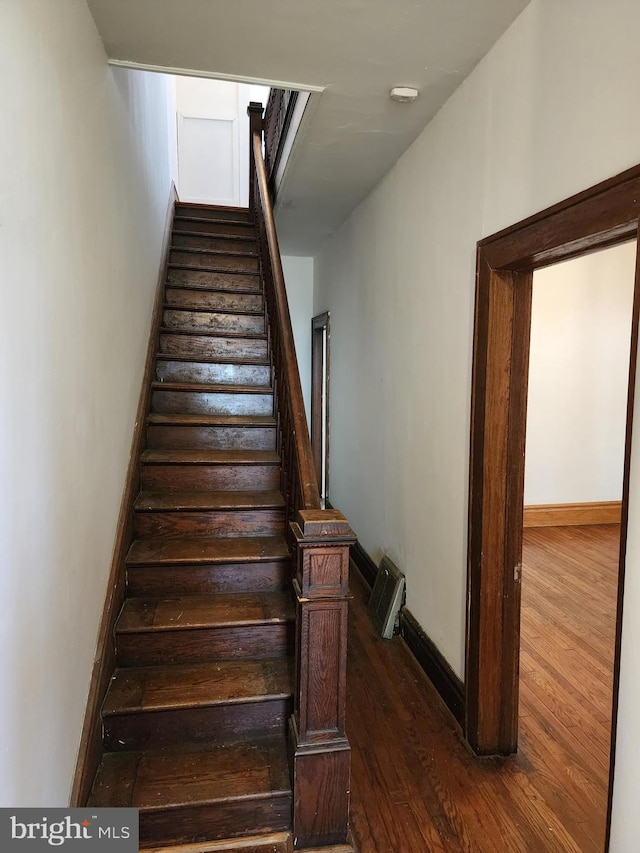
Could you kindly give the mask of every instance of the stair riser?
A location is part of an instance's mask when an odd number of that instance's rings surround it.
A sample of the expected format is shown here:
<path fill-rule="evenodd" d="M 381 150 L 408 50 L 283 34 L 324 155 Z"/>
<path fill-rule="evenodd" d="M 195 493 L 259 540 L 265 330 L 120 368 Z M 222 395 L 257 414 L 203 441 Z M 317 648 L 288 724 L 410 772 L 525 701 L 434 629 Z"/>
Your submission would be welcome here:
<path fill-rule="evenodd" d="M 196 217 L 213 221 L 220 220 L 243 222 L 253 222 L 253 213 L 248 209 L 234 209 L 232 208 L 224 209 L 177 203 L 175 211 L 177 216 Z"/>
<path fill-rule="evenodd" d="M 275 698 L 251 703 L 235 703 L 207 708 L 194 708 L 113 715 L 104 718 L 104 742 L 106 750 L 115 751 L 155 749 L 187 742 L 192 743 L 206 741 L 212 745 L 226 741 L 235 742 L 254 736 L 280 736 L 286 734 L 287 720 L 293 709 L 291 699 Z"/>
<path fill-rule="evenodd" d="M 291 622 L 267 625 L 262 625 L 139 632 L 128 634 L 116 634 L 116 657 L 118 666 L 149 666 L 185 663 L 210 662 L 221 659 L 236 659 L 247 658 L 262 659 L 285 656 L 293 651 L 294 626 Z"/>
<path fill-rule="evenodd" d="M 200 312 L 167 308 L 163 314 L 163 324 L 167 329 L 205 331 L 218 333 L 263 334 L 265 330 L 265 320 L 263 315 L 251 315 L 219 313 L 215 312 Z"/>
<path fill-rule="evenodd" d="M 246 511 L 182 511 L 166 512 L 140 511 L 135 513 L 135 532 L 138 538 L 219 537 L 261 536 L 280 535 L 284 534 L 284 510 L 265 510 Z"/>
<path fill-rule="evenodd" d="M 169 490 L 255 490 L 280 488 L 280 470 L 278 466 L 221 465 L 216 466 L 202 465 L 142 465 L 141 482 L 143 489 L 164 491 Z"/>
<path fill-rule="evenodd" d="M 167 391 L 159 389 L 152 393 L 152 411 L 161 414 L 214 414 L 237 415 L 271 415 L 273 411 L 273 393 L 224 392 Z"/>
<path fill-rule="evenodd" d="M 261 287 L 259 276 L 241 273 L 219 272 L 210 272 L 177 268 L 170 268 L 167 281 L 168 285 L 184 285 L 194 288 L 231 290 L 241 292 L 261 292 Z"/>
<path fill-rule="evenodd" d="M 271 378 L 271 371 L 269 365 L 253 365 L 211 364 L 204 362 L 194 362 L 168 361 L 163 359 L 157 361 L 156 374 L 158 381 L 210 384 L 243 385 L 261 387 L 269 387 Z"/>
<path fill-rule="evenodd" d="M 194 289 L 172 288 L 168 286 L 165 296 L 165 302 L 170 306 L 183 309 L 198 308 L 202 309 L 230 311 L 263 311 L 263 294 L 241 293 L 243 292 L 225 293 Z"/>
<path fill-rule="evenodd" d="M 252 253 L 257 254 L 257 243 L 255 239 L 235 240 L 231 238 L 222 238 L 211 235 L 207 235 L 203 236 L 194 234 L 174 232 L 172 236 L 172 246 L 175 248 L 191 248 L 218 251 L 240 253 Z M 198 227 L 192 230 L 199 231 Z"/>
<path fill-rule="evenodd" d="M 201 253 L 198 251 L 192 252 L 184 250 L 174 249 L 170 251 L 170 264 L 182 265 L 197 269 L 231 270 L 257 272 L 259 268 L 257 258 L 230 254 L 214 254 L 205 252 Z"/>
<path fill-rule="evenodd" d="M 238 449 L 246 450 L 250 449 L 272 451 L 276 449 L 276 428 L 197 427 L 182 427 L 151 425 L 147 429 L 148 447 L 160 449 Z"/>
<path fill-rule="evenodd" d="M 127 568 L 127 594 L 133 597 L 159 597 L 184 596 L 204 594 L 225 594 L 251 592 L 277 592 L 289 589 L 292 575 L 291 561 L 279 561 L 171 566 L 160 565 L 152 566 L 133 566 Z"/>
<path fill-rule="evenodd" d="M 272 832 L 287 831 L 291 825 L 292 798 L 285 794 L 264 799 L 250 799 L 194 808 L 178 808 L 150 813 L 145 811 L 141 812 L 139 821 L 141 849 L 147 847 L 196 843 Z"/>
<path fill-rule="evenodd" d="M 159 347 L 162 353 L 174 355 L 181 355 L 189 357 L 226 358 L 236 359 L 247 358 L 256 358 L 261 359 L 267 357 L 267 339 L 229 338 L 221 337 L 217 338 L 197 335 L 182 335 L 178 333 L 165 333 L 160 335 Z"/>

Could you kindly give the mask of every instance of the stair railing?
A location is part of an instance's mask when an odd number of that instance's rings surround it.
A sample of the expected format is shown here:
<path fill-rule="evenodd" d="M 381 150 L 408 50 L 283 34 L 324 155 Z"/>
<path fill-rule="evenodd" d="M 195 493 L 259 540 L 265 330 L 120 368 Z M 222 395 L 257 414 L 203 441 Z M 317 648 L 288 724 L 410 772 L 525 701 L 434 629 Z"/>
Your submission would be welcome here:
<path fill-rule="evenodd" d="M 293 788 L 293 837 L 295 850 L 347 843 L 350 776 L 350 750 L 345 728 L 349 546 L 356 540 L 346 518 L 338 511 L 322 509 L 305 412 L 287 298 L 262 145 L 263 129 L 262 104 L 251 103 L 248 109 L 250 120 L 250 207 L 254 210 L 258 232 L 260 265 L 264 284 L 275 388 L 278 446 L 282 464 L 282 489 L 286 504 L 287 534 L 295 556 L 293 586 L 296 599 L 296 678 L 293 714 L 288 725 Z"/>

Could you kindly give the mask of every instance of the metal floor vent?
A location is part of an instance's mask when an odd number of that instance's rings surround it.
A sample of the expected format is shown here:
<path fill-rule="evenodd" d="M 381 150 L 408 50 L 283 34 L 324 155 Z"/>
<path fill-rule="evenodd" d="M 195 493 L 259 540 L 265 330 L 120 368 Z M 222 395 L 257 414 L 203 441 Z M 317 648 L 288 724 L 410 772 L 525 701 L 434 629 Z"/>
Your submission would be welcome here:
<path fill-rule="evenodd" d="M 372 618 L 373 624 L 382 637 L 388 639 L 393 636 L 400 609 L 403 603 L 405 584 L 405 577 L 391 560 L 386 556 L 381 559 L 374 585 L 368 604 L 368 611 Z"/>

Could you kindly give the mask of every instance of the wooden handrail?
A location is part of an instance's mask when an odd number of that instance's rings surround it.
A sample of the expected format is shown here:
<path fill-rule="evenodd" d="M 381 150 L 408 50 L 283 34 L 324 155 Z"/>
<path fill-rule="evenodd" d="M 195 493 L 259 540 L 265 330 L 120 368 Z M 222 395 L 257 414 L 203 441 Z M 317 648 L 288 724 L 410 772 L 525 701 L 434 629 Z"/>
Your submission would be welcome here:
<path fill-rule="evenodd" d="M 296 451 L 301 504 L 297 509 L 321 509 L 321 504 L 307 421 L 306 417 L 283 272 L 264 159 L 262 153 L 262 133 L 253 131 L 252 136 L 252 146 L 257 186 L 264 223 L 272 276 L 277 316 L 274 320 L 278 324 L 282 337 L 282 345 L 284 358 L 282 367 L 284 375 L 280 378 L 287 386 L 293 421 L 292 426 Z"/>
<path fill-rule="evenodd" d="M 262 104 L 250 104 L 250 206 L 255 213 L 259 244 L 259 254 L 268 319 L 269 351 L 274 373 L 274 412 L 277 419 L 277 448 L 281 464 L 281 486 L 286 508 L 286 530 L 292 550 L 294 568 L 292 582 L 296 605 L 296 678 L 293 713 L 289 722 L 289 743 L 293 790 L 293 838 L 296 851 L 346 843 L 349 823 L 350 749 L 345 728 L 349 547 L 356 540 L 346 518 L 337 510 L 322 509 L 304 404 L 266 168 L 262 152 Z"/>

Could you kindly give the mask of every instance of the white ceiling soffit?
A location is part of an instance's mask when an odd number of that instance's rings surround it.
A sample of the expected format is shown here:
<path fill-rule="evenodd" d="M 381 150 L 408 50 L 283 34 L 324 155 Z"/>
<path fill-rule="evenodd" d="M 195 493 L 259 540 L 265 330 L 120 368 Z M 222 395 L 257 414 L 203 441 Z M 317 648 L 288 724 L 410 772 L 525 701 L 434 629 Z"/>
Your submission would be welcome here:
<path fill-rule="evenodd" d="M 215 77 L 262 82 L 289 82 L 292 87 L 320 90 L 311 120 L 305 123 L 280 198 L 278 221 L 281 246 L 284 253 L 313 254 L 386 173 L 423 128 L 530 0 L 312 0 L 150 0 L 87 0 L 111 60 L 150 68 L 190 70 Z M 392 103 L 388 92 L 395 86 L 415 87 L 421 94 L 413 104 Z"/>

